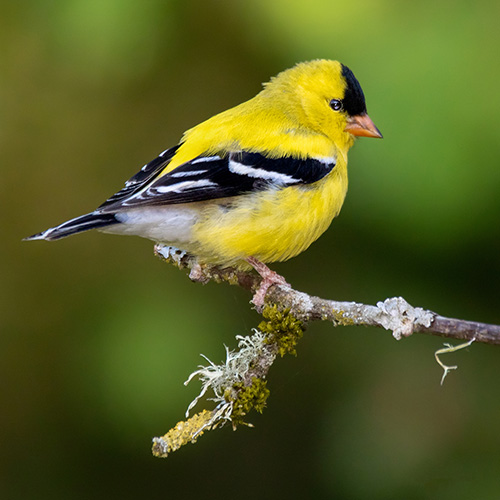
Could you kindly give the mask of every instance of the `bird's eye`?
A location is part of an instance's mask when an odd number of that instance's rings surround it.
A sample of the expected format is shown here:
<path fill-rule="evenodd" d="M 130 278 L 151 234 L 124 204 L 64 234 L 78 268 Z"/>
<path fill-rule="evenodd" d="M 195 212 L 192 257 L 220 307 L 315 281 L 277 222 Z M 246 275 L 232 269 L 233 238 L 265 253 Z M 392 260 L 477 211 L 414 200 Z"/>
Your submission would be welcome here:
<path fill-rule="evenodd" d="M 329 104 L 331 108 L 335 111 L 342 111 L 343 109 L 343 104 L 341 100 L 336 99 L 332 99 Z"/>

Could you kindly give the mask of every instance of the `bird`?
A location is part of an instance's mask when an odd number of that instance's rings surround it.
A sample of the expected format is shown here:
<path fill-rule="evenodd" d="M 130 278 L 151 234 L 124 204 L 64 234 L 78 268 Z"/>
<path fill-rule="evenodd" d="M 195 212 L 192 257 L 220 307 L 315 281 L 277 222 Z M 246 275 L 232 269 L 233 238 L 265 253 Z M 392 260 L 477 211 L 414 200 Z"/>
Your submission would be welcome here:
<path fill-rule="evenodd" d="M 288 260 L 304 251 L 325 232 L 342 207 L 347 191 L 347 153 L 357 137 L 383 138 L 367 113 L 365 97 L 360 84 L 350 69 L 339 61 L 317 59 L 299 63 L 270 79 L 255 97 L 208 119 L 186 131 L 177 145 L 163 151 L 126 182 L 124 187 L 93 211 L 31 236 L 25 240 L 54 240 L 92 229 L 108 233 L 141 236 L 183 251 L 196 258 L 196 263 L 243 269 L 255 269 L 262 277 L 261 286 L 252 299 L 255 305 L 262 306 L 265 294 L 272 284 L 288 285 L 284 278 L 268 268 L 267 264 Z"/>

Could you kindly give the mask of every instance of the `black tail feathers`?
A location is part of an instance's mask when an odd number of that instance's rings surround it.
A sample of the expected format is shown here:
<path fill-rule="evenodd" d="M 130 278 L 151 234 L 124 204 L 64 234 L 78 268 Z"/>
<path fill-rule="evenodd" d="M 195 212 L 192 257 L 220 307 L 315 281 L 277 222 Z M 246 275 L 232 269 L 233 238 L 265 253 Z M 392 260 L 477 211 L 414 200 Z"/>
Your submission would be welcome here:
<path fill-rule="evenodd" d="M 24 239 L 25 241 L 36 240 L 46 240 L 51 241 L 66 237 L 74 234 L 92 229 L 100 228 L 119 223 L 113 214 L 109 214 L 96 212 L 93 212 L 70 220 L 58 226 L 46 230 L 40 233 L 38 233 Z"/>

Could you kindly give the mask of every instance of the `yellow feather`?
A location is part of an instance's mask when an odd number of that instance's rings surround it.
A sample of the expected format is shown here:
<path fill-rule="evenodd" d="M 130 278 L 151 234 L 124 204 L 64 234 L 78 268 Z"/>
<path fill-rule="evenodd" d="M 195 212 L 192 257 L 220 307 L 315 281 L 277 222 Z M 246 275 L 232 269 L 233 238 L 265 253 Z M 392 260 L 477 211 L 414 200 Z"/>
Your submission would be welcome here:
<path fill-rule="evenodd" d="M 331 98 L 344 98 L 346 83 L 341 76 L 342 66 L 338 61 L 319 60 L 300 64 L 278 75 L 253 99 L 213 117 L 185 133 L 180 149 L 163 174 L 202 154 L 219 154 L 225 151 L 257 151 L 271 157 L 291 156 L 301 158 L 337 158 L 337 164 L 331 173 L 321 180 L 311 185 L 276 188 L 206 204 L 200 210 L 200 218 L 191 231 L 193 239 L 185 248 L 205 262 L 246 267 L 243 259 L 252 256 L 263 262 L 284 261 L 301 253 L 324 232 L 341 209 L 347 190 L 347 152 L 354 141 L 352 135 L 344 131 L 346 120 L 345 114 L 332 112 L 329 103 Z"/>
<path fill-rule="evenodd" d="M 283 261 L 295 256 L 308 248 L 329 226 L 332 220 L 339 212 L 343 203 L 347 189 L 347 168 L 344 160 L 340 160 L 332 172 L 323 179 L 309 186 L 296 186 L 278 190 L 268 190 L 255 194 L 238 197 L 227 206 L 223 203 L 213 204 L 207 207 L 202 218 L 193 228 L 193 242 L 192 251 L 201 261 L 227 265 L 237 265 L 244 267 L 243 259 L 251 255 L 263 262 Z"/>
<path fill-rule="evenodd" d="M 162 174 L 166 174 L 182 164 L 200 155 L 242 150 L 264 152 L 270 157 L 293 156 L 302 158 L 311 157 L 329 157 L 339 149 L 344 155 L 353 143 L 352 135 L 344 131 L 346 120 L 344 114 L 332 112 L 328 102 L 334 98 L 340 99 L 344 96 L 346 84 L 341 75 L 342 67 L 338 61 L 318 60 L 300 64 L 281 73 L 270 81 L 259 94 L 250 100 L 210 118 L 185 133 L 179 150 Z"/>

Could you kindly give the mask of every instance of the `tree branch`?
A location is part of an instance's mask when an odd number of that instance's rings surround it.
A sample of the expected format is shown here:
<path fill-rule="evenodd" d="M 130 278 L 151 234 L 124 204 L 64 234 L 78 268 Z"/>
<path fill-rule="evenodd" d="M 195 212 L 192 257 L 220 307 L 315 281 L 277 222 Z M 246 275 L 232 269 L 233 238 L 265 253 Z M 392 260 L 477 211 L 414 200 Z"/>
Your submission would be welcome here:
<path fill-rule="evenodd" d="M 415 333 L 423 333 L 461 340 L 470 340 L 491 344 L 500 344 L 500 325 L 489 324 L 445 317 L 418 307 L 413 307 L 401 297 L 389 298 L 375 306 L 353 302 L 337 301 L 320 298 L 283 286 L 272 286 L 266 296 L 266 303 L 279 305 L 282 309 L 289 309 L 291 314 L 305 323 L 318 320 L 332 321 L 335 326 L 359 325 L 380 327 L 391 331 L 397 340 Z M 163 245 L 155 245 L 155 252 L 161 259 L 175 264 L 181 269 L 189 269 L 191 279 L 205 283 L 209 281 L 226 282 L 253 291 L 257 289 L 261 278 L 253 271 L 242 271 L 232 268 L 225 268 L 201 266 L 192 258 L 184 253 Z"/>
<path fill-rule="evenodd" d="M 373 306 L 354 302 L 342 302 L 323 299 L 295 290 L 290 287 L 274 285 L 269 289 L 265 299 L 266 305 L 262 313 L 265 320 L 247 337 L 237 336 L 238 348 L 233 351 L 226 348 L 226 362 L 216 365 L 205 357 L 209 366 L 201 366 L 187 379 L 186 384 L 195 378 L 199 379 L 202 385 L 200 393 L 190 405 L 186 413 L 187 420 L 179 422 L 164 435 L 153 439 L 153 454 L 158 457 L 166 457 L 187 443 L 193 443 L 205 432 L 231 422 L 234 430 L 238 425 L 247 424 L 244 419 L 251 409 L 263 412 L 269 392 L 267 388 L 267 374 L 276 357 L 295 353 L 295 347 L 303 332 L 305 323 L 316 320 L 331 321 L 334 326 L 360 325 L 380 327 L 393 332 L 393 336 L 398 339 L 417 333 L 425 333 L 470 341 L 459 346 L 450 346 L 435 353 L 438 362 L 445 371 L 441 384 L 448 372 L 457 367 L 444 365 L 437 355 L 458 350 L 465 347 L 474 341 L 500 345 L 500 326 L 448 318 L 418 307 L 413 307 L 401 297 L 389 298 Z M 261 279 L 255 272 L 201 265 L 186 253 L 163 245 L 155 245 L 155 252 L 160 258 L 181 268 L 190 270 L 190 279 L 204 283 L 209 281 L 226 282 L 254 291 L 258 289 Z M 213 395 L 210 399 L 216 406 L 211 410 L 205 409 L 189 418 L 189 413 L 210 390 Z"/>

